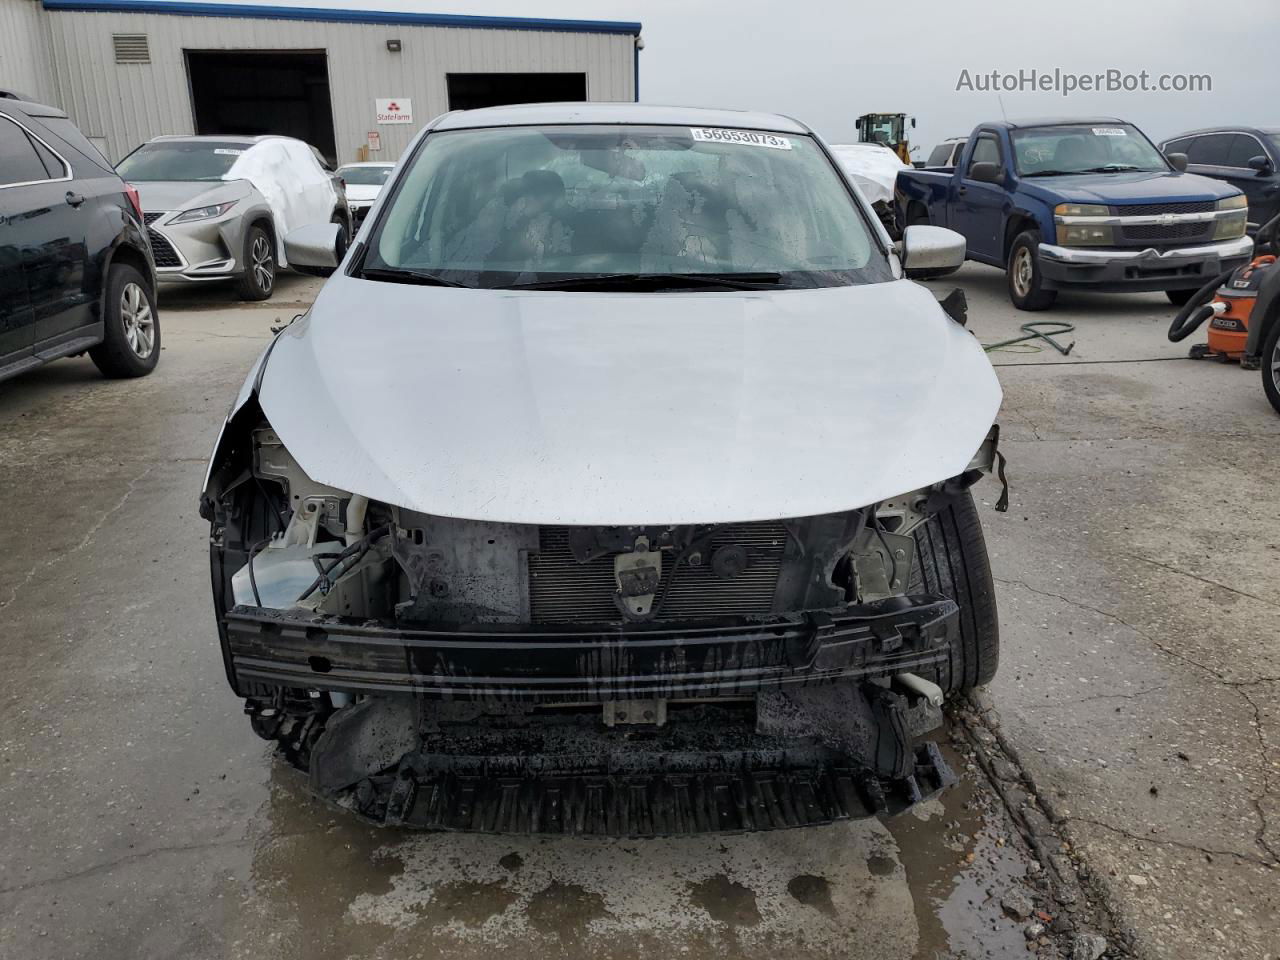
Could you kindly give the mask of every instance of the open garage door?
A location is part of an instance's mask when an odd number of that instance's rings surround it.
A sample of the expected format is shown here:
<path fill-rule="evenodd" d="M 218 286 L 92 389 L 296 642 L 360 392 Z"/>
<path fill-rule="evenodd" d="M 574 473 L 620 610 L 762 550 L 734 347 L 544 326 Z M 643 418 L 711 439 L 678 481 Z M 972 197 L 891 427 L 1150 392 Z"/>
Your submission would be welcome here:
<path fill-rule="evenodd" d="M 196 130 L 197 134 L 274 134 L 296 137 L 314 146 L 332 162 L 337 161 L 326 55 L 323 51 L 186 51 Z"/>
<path fill-rule="evenodd" d="M 446 76 L 450 110 L 461 110 L 522 103 L 582 101 L 587 100 L 587 78 L 585 73 L 451 73 Z"/>

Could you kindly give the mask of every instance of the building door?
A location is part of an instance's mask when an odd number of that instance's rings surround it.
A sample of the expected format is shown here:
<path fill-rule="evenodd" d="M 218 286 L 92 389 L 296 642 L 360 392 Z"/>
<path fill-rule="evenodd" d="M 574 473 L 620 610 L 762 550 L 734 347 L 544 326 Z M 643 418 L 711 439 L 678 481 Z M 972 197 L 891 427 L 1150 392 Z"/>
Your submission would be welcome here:
<path fill-rule="evenodd" d="M 587 79 L 585 73 L 451 73 L 446 76 L 450 110 L 463 110 L 510 104 L 548 102 L 585 101 L 587 97 Z"/>
<path fill-rule="evenodd" d="M 298 138 L 317 148 L 333 164 L 337 159 L 326 55 L 323 51 L 211 51 L 185 50 L 197 134 L 285 135 Z"/>

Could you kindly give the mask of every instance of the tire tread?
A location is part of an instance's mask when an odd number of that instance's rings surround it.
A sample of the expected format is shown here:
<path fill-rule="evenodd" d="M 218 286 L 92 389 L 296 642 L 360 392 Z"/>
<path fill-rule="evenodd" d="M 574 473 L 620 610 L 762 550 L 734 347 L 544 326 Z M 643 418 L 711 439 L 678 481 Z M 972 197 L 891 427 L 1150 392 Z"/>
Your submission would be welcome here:
<path fill-rule="evenodd" d="M 959 637 L 949 650 L 947 660 L 937 668 L 932 679 L 949 694 L 989 683 L 997 671 L 999 659 L 999 635 L 993 582 L 979 515 L 970 495 L 966 493 L 950 506 L 940 511 L 914 532 L 917 558 L 911 577 L 912 589 L 938 593 L 953 598 L 959 606 Z"/>

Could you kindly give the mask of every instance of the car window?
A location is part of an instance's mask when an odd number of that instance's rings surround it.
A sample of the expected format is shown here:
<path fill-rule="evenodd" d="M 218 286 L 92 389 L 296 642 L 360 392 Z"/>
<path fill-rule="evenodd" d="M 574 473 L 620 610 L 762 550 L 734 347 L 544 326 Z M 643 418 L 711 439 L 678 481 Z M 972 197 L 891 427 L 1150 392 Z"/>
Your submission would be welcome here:
<path fill-rule="evenodd" d="M 439 274 L 469 286 L 497 286 L 566 278 L 638 273 L 674 276 L 704 273 L 776 273 L 787 286 L 832 286 L 892 279 L 888 261 L 844 181 L 816 142 L 808 136 L 745 131 L 693 130 L 689 127 L 592 125 L 556 127 L 511 127 L 440 132 L 428 136 L 402 175 L 371 236 L 365 267 L 387 267 Z"/>
<path fill-rule="evenodd" d="M 1001 156 L 998 140 L 992 135 L 986 134 L 980 136 L 976 141 L 966 169 L 966 177 L 971 173 L 975 164 L 980 162 L 991 163 L 1001 166 Z"/>
<path fill-rule="evenodd" d="M 241 142 L 162 140 L 144 144 L 124 159 L 116 168 L 121 178 L 133 182 L 172 181 L 218 181 L 251 145 Z"/>
<path fill-rule="evenodd" d="M 384 184 L 392 171 L 393 167 L 376 167 L 344 166 L 337 169 L 337 173 L 348 185 L 367 185 L 378 186 Z"/>
<path fill-rule="evenodd" d="M 1078 124 L 1020 128 L 1011 133 L 1016 171 L 1023 176 L 1045 176 L 1061 174 L 1122 172 L 1135 170 L 1153 172 L 1170 170 L 1168 163 L 1151 142 L 1135 127 L 1130 124 L 1101 121 L 1097 124 Z"/>
<path fill-rule="evenodd" d="M 951 166 L 951 161 L 952 151 L 955 145 L 950 143 L 944 143 L 935 147 L 931 153 L 926 163 L 926 166 L 933 167 Z"/>
<path fill-rule="evenodd" d="M 1226 165 L 1241 168 L 1248 168 L 1250 160 L 1258 156 L 1267 157 L 1266 151 L 1257 138 L 1247 134 L 1237 134 L 1226 159 Z"/>
<path fill-rule="evenodd" d="M 1167 142 L 1162 149 L 1165 154 L 1178 153 L 1185 153 L 1194 138 L 1189 137 Z"/>
<path fill-rule="evenodd" d="M 31 142 L 39 157 L 49 179 L 59 179 L 68 176 L 70 172 L 60 158 L 41 142 L 31 136 Z"/>
<path fill-rule="evenodd" d="M 22 127 L 7 117 L 0 115 L 0 186 L 49 180 L 62 176 L 61 172 L 53 173 L 46 166 L 35 144 Z"/>
<path fill-rule="evenodd" d="M 1235 134 L 1211 134 L 1198 137 L 1188 150 L 1188 161 L 1193 164 L 1226 165 L 1228 156 L 1235 138 Z"/>

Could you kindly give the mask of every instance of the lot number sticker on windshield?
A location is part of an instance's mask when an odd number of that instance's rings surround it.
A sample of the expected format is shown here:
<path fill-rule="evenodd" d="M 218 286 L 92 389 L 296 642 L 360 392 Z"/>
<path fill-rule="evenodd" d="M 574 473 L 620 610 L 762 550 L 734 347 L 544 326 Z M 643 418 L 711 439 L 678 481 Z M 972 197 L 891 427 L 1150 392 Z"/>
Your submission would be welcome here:
<path fill-rule="evenodd" d="M 1096 127 L 1092 129 L 1093 134 L 1097 136 L 1127 136 L 1127 132 L 1122 128 Z"/>
<path fill-rule="evenodd" d="M 213 152 L 217 155 L 238 156 L 242 155 L 244 151 L 240 149 L 226 148 L 215 148 Z"/>
<path fill-rule="evenodd" d="M 691 128 L 691 134 L 694 141 L 740 144 L 786 150 L 792 150 L 791 141 L 787 138 L 761 132 L 715 128 Z"/>

